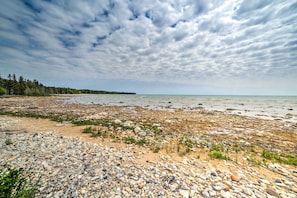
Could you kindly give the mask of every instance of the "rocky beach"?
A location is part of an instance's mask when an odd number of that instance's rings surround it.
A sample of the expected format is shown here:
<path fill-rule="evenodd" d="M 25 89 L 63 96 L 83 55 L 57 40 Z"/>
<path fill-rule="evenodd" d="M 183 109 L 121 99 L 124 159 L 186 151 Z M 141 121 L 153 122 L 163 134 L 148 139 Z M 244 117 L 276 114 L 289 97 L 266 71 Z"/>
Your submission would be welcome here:
<path fill-rule="evenodd" d="M 186 109 L 181 108 L 173 111 L 148 109 L 140 107 L 110 106 L 94 104 L 85 104 L 65 103 L 65 98 L 70 96 L 59 95 L 46 97 L 13 97 L 0 99 L 0 165 L 2 169 L 7 164 L 16 168 L 23 168 L 31 179 L 38 182 L 37 197 L 260 197 L 297 197 L 297 124 L 276 119 L 269 120 L 217 111 L 211 111 L 201 107 Z"/>

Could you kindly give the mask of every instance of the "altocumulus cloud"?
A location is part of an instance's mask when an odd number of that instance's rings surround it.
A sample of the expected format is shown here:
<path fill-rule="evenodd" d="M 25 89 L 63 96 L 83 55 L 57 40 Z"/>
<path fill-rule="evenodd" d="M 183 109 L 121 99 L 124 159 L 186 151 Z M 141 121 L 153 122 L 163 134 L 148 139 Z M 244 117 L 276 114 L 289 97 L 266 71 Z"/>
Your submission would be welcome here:
<path fill-rule="evenodd" d="M 242 94 L 297 94 L 297 1 L 287 0 L 199 0 L 169 0 L 165 1 L 151 0 L 16 0 L 1 2 L 0 11 L 0 62 L 1 74 L 14 73 L 38 79 L 51 84 L 92 88 L 97 88 L 143 92 Z"/>

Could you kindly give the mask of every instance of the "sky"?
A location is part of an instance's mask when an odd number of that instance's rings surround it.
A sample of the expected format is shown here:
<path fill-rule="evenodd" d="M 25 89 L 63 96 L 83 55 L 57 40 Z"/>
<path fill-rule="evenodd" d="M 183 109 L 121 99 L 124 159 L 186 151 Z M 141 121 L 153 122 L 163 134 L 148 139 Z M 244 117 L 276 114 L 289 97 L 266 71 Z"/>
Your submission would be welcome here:
<path fill-rule="evenodd" d="M 297 0 L 111 0 L 2 0 L 0 8 L 0 75 L 6 78 L 9 73 L 23 76 L 29 79 L 36 79 L 47 86 L 56 86 L 114 91 L 136 92 L 142 94 L 186 94 L 209 95 L 297 95 Z"/>

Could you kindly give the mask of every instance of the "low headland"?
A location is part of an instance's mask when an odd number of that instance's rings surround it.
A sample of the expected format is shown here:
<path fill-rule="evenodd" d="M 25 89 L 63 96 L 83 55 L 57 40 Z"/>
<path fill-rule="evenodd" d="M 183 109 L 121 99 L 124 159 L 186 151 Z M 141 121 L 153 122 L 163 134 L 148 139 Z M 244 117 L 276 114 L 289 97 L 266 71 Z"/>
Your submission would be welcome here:
<path fill-rule="evenodd" d="M 172 111 L 147 109 L 142 107 L 108 106 L 93 104 L 88 105 L 68 103 L 64 103 L 65 95 L 56 95 L 41 97 L 13 97 L 0 99 L 0 162 L 1 170 L 6 170 L 8 166 L 17 169 L 21 168 L 34 184 L 37 197 L 297 197 L 297 124 L 278 120 L 268 120 L 207 110 L 200 107 L 189 110 L 179 109 Z"/>

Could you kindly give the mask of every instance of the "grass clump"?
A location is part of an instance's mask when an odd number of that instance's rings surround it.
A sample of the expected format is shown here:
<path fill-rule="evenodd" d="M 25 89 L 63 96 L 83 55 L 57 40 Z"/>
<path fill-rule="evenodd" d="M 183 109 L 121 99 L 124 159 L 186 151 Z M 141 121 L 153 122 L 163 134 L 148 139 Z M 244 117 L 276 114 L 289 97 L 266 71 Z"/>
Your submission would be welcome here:
<path fill-rule="evenodd" d="M 257 166 L 261 166 L 262 164 L 262 162 L 261 161 L 256 159 L 256 158 L 252 156 L 253 157 L 248 157 L 247 159 L 252 165 Z"/>
<path fill-rule="evenodd" d="M 109 136 L 107 132 L 106 131 L 101 129 L 101 128 L 96 129 L 98 130 L 94 130 L 97 132 L 92 132 L 91 137 L 100 137 L 107 138 Z"/>
<path fill-rule="evenodd" d="M 211 145 L 210 151 L 223 152 L 225 151 L 225 149 L 224 145 L 218 144 L 215 144 Z"/>
<path fill-rule="evenodd" d="M 39 182 L 34 183 L 30 182 L 25 175 L 23 169 L 13 169 L 9 168 L 4 170 L 2 169 L 0 172 L 0 197 L 3 198 L 34 198 L 37 192 L 37 183 Z"/>
<path fill-rule="evenodd" d="M 187 154 L 193 150 L 193 145 L 194 145 L 192 140 L 191 139 L 186 137 L 183 137 L 179 139 L 177 147 L 177 151 L 180 156 L 186 155 Z"/>
<path fill-rule="evenodd" d="M 77 126 L 90 125 L 96 125 L 99 123 L 91 120 L 71 120 L 71 123 L 77 125 Z"/>
<path fill-rule="evenodd" d="M 148 143 L 147 142 L 145 138 L 137 139 L 131 136 L 123 138 L 124 143 L 129 144 L 134 144 L 140 146 L 144 146 Z"/>
<path fill-rule="evenodd" d="M 109 135 L 107 131 L 100 129 L 102 128 L 96 128 L 98 129 L 90 127 L 87 127 L 83 129 L 82 133 L 92 134 L 89 136 L 92 137 L 101 137 L 105 138 L 109 137 Z M 112 137 L 115 138 L 115 136 Z"/>
<path fill-rule="evenodd" d="M 137 141 L 134 137 L 130 136 L 128 137 L 123 138 L 124 143 L 129 144 L 136 144 Z"/>
<path fill-rule="evenodd" d="M 161 149 L 161 147 L 160 146 L 156 144 L 152 144 L 150 147 L 150 149 L 151 149 L 153 153 L 158 153 Z"/>
<path fill-rule="evenodd" d="M 147 143 L 146 139 L 144 138 L 140 138 L 142 139 L 137 140 L 136 145 L 141 146 L 145 146 Z"/>
<path fill-rule="evenodd" d="M 92 127 L 86 127 L 85 130 L 84 128 L 82 133 L 92 133 L 93 130 Z"/>
<path fill-rule="evenodd" d="M 289 165 L 293 165 L 297 166 L 297 158 L 296 156 L 291 154 L 287 154 L 271 152 L 267 150 L 263 150 L 262 153 L 262 157 L 264 157 L 266 159 L 281 163 L 287 164 Z"/>
<path fill-rule="evenodd" d="M 217 151 L 214 151 L 210 153 L 210 158 L 215 159 L 231 160 L 230 159 L 230 157 L 226 155 L 221 152 Z"/>
<path fill-rule="evenodd" d="M 139 125 L 140 129 L 146 131 L 150 131 L 154 132 L 155 135 L 159 135 L 163 132 L 162 131 L 157 125 L 153 125 L 149 123 L 141 123 L 143 124 Z"/>

